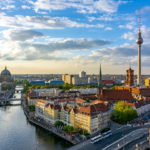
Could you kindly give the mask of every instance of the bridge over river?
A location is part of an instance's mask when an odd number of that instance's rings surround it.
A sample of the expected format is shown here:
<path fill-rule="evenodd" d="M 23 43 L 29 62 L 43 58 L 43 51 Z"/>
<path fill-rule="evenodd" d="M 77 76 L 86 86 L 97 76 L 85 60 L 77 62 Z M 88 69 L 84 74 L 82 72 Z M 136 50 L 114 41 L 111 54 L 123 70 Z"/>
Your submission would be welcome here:
<path fill-rule="evenodd" d="M 4 99 L 0 100 L 0 105 L 9 105 L 12 104 L 10 105 L 17 104 L 21 104 L 22 99 L 22 95 L 23 87 L 22 85 L 18 85 L 15 87 L 15 91 L 12 97 L 6 96 L 5 95 Z"/>

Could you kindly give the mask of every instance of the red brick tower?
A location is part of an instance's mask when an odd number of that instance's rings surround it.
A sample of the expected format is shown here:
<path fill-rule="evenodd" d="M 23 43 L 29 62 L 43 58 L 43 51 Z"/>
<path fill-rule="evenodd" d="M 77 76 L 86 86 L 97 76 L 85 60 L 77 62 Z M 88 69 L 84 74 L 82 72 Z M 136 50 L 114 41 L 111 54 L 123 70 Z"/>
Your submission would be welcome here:
<path fill-rule="evenodd" d="M 127 75 L 126 73 L 126 85 L 129 86 L 134 86 L 134 70 L 131 69 L 131 67 L 127 70 L 126 71 Z"/>

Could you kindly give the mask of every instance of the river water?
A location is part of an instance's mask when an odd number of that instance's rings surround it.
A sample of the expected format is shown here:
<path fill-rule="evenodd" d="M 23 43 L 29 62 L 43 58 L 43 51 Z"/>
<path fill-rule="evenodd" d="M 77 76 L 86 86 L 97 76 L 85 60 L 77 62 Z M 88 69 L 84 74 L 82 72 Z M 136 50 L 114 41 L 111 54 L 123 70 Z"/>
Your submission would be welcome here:
<path fill-rule="evenodd" d="M 25 116 L 22 108 L 21 105 L 12 105 L 14 106 L 10 106 L 0 107 L 0 150 L 65 150 L 71 146 L 73 146 L 71 144 L 60 138 L 41 128 L 29 123 Z"/>

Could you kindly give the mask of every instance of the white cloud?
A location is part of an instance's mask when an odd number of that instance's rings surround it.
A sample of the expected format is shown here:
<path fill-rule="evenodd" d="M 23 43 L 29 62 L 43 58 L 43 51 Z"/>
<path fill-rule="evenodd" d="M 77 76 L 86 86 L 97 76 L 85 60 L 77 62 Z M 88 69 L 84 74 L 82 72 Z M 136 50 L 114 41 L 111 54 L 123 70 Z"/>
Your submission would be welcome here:
<path fill-rule="evenodd" d="M 94 8 L 95 8 L 100 11 L 112 13 L 117 12 L 118 8 L 119 5 L 123 3 L 124 2 L 119 1 L 109 0 L 105 1 L 107 0 L 98 0 L 100 1 L 95 1 L 94 4 Z"/>
<path fill-rule="evenodd" d="M 127 32 L 122 35 L 122 39 L 123 38 L 127 40 L 134 40 L 135 41 L 137 39 L 138 35 L 138 29 L 135 29 L 131 32 Z M 142 36 L 144 40 L 144 43 L 149 43 L 150 39 L 150 28 L 145 26 L 142 26 L 141 28 Z"/>
<path fill-rule="evenodd" d="M 90 22 L 95 21 L 95 20 L 98 21 L 114 21 L 118 18 L 116 18 L 110 15 L 102 15 L 99 17 L 92 17 L 94 16 L 90 17 L 92 16 L 88 17 L 87 17 Z"/>
<path fill-rule="evenodd" d="M 125 25 L 120 25 L 117 27 L 122 28 L 123 28 L 131 30 L 136 28 L 137 24 L 136 22 L 132 21 L 130 22 Z"/>
<path fill-rule="evenodd" d="M 144 15 L 142 14 L 146 14 L 150 13 L 150 6 L 146 6 L 142 8 L 141 9 L 136 11 L 137 16 L 138 15 L 140 14 Z"/>
<path fill-rule="evenodd" d="M 87 18 L 89 22 L 96 21 L 104 21 L 108 22 L 117 21 L 120 23 L 120 21 L 123 22 L 121 21 L 125 21 L 126 24 L 126 21 L 130 21 L 128 24 L 131 26 L 136 19 L 135 15 L 131 14 L 123 14 L 109 13 L 102 13 L 104 14 L 99 14 L 95 17 L 94 15 L 88 14 Z M 124 28 L 126 28 L 126 25 L 121 26 Z M 128 25 L 127 26 L 128 28 Z"/>
<path fill-rule="evenodd" d="M 14 1 L 12 0 L 0 0 L 0 10 L 7 10 L 14 9 L 15 8 Z"/>
<path fill-rule="evenodd" d="M 15 40 L 20 37 L 21 33 L 14 32 L 12 31 L 13 35 L 13 39 L 10 33 L 9 36 L 7 36 L 9 40 L 0 40 L 0 59 L 5 60 L 11 61 L 12 60 L 37 60 L 62 61 L 67 61 L 76 64 L 80 63 L 81 67 L 84 64 L 92 64 L 96 63 L 100 61 L 104 64 L 118 65 L 122 65 L 127 64 L 130 62 L 134 65 L 136 65 L 137 59 L 137 45 L 135 44 L 125 44 L 118 46 L 109 46 L 110 42 L 102 40 L 82 39 L 63 38 L 59 39 L 55 38 L 50 38 L 50 37 L 44 42 L 37 42 L 33 41 L 31 42 L 26 39 L 31 38 L 27 35 L 27 37 L 25 32 L 33 33 L 32 32 L 26 31 L 21 32 L 24 33 L 26 41 L 19 40 L 21 41 Z M 143 65 L 147 65 L 146 61 L 150 58 L 150 45 L 149 43 L 145 43 L 142 47 L 142 57 Z M 75 53 L 75 51 L 81 51 L 80 56 L 79 53 Z M 107 48 L 100 48 L 101 46 L 105 46 Z M 95 50 L 93 49 L 98 49 L 99 47 L 99 50 Z M 32 38 L 34 38 L 34 35 L 33 37 L 31 33 Z M 41 38 L 39 35 L 39 39 Z M 23 36 L 22 39 L 24 39 Z M 37 34 L 32 34 L 35 35 Z M 87 52 L 88 49 L 88 54 Z"/>
<path fill-rule="evenodd" d="M 113 30 L 112 27 L 106 27 L 105 29 L 106 31 L 110 31 Z"/>
<path fill-rule="evenodd" d="M 26 5 L 22 5 L 21 8 L 24 9 L 31 9 L 31 7 Z"/>
<path fill-rule="evenodd" d="M 60 59 L 60 61 L 65 59 L 66 60 L 68 59 L 67 56 L 71 54 L 68 53 L 69 51 L 73 56 L 73 50 L 77 51 L 86 50 L 91 50 L 91 49 L 100 47 L 106 45 L 110 44 L 110 41 L 102 40 L 86 39 L 82 38 L 78 39 L 70 38 L 53 38 L 44 36 L 42 33 L 36 31 L 30 30 L 6 30 L 2 32 L 3 36 L 7 39 L 0 40 L 0 50 L 1 48 L 0 54 L 0 58 L 6 60 L 38 60 L 40 59 L 45 60 L 49 59 L 52 60 L 56 60 Z M 64 51 L 62 55 L 62 52 L 59 51 Z M 63 54 L 66 54 L 65 57 Z M 59 53 L 56 52 L 58 51 Z"/>
<path fill-rule="evenodd" d="M 77 62 L 81 65 L 86 64 L 92 64 L 94 65 L 95 63 L 100 62 L 104 64 L 110 64 L 115 66 L 116 65 L 120 65 L 122 66 L 127 65 L 130 63 L 135 66 L 137 65 L 137 63 L 138 57 L 137 59 L 138 50 L 137 50 L 138 48 L 136 44 L 123 44 L 123 45 L 111 47 L 104 48 L 97 50 L 93 50 L 90 54 L 86 54 L 74 56 L 72 60 L 75 62 Z M 142 62 L 143 66 L 147 66 L 148 64 L 148 59 L 150 59 L 150 53 L 149 48 L 150 50 L 150 45 L 149 43 L 142 46 Z"/>
<path fill-rule="evenodd" d="M 55 10 L 63 10 L 69 8 L 74 8 L 80 13 L 91 13 L 102 12 L 113 13 L 117 11 L 119 6 L 119 5 L 127 3 L 127 1 L 123 1 L 121 0 L 117 1 L 113 0 L 96 0 L 98 1 L 92 0 L 37 0 L 35 1 L 29 1 L 29 3 L 33 5 L 34 10 L 37 12 L 40 10 L 46 10 L 50 11 Z"/>
<path fill-rule="evenodd" d="M 23 41 L 39 37 L 43 36 L 43 34 L 37 31 L 31 30 L 7 30 L 3 31 L 3 33 L 4 37 L 10 40 L 15 41 Z"/>
<path fill-rule="evenodd" d="M 135 34 L 136 33 L 131 32 L 127 32 L 123 34 L 122 37 L 123 38 L 127 40 L 135 40 L 137 38 Z"/>
<path fill-rule="evenodd" d="M 90 24 L 82 23 L 74 21 L 71 20 L 66 17 L 59 17 L 41 16 L 24 16 L 20 15 L 12 16 L 8 16 L 4 14 L 3 13 L 0 17 L 0 26 L 4 27 L 15 28 L 33 29 L 62 29 L 67 27 L 70 28 L 76 27 L 77 28 L 83 28 L 81 27 L 90 28 L 102 28 L 105 26 L 102 24 Z"/>

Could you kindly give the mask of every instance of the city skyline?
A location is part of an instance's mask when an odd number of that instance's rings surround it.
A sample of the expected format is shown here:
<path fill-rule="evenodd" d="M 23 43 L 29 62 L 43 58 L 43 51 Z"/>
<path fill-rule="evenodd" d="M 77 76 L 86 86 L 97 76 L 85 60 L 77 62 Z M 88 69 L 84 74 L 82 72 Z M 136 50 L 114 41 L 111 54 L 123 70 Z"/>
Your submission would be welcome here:
<path fill-rule="evenodd" d="M 98 1 L 90 0 L 63 0 L 59 1 L 55 0 L 50 1 L 48 0 L 33 0 L 21 2 L 22 1 L 9 0 L 0 2 L 0 36 L 1 34 L 0 41 L 0 70 L 2 70 L 6 64 L 13 74 L 30 74 L 66 73 L 77 73 L 83 70 L 90 74 L 94 73 L 98 75 L 99 69 L 99 63 L 101 62 L 104 74 L 125 74 L 125 70 L 131 65 L 133 69 L 137 72 L 138 48 L 136 42 L 135 42 L 138 36 L 138 16 L 141 15 L 142 19 L 141 31 L 144 41 L 141 51 L 142 53 L 142 74 L 150 74 L 149 68 L 150 44 L 149 40 L 150 38 L 150 25 L 148 21 L 150 15 L 146 15 L 150 12 L 150 3 L 139 0 L 127 1 L 119 0 L 96 0 Z"/>

